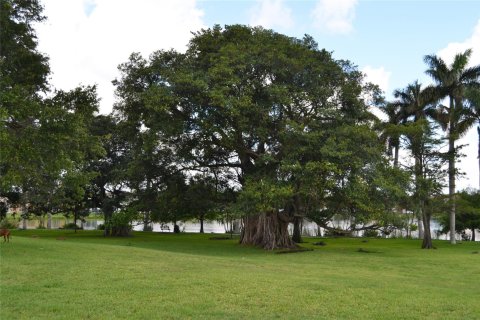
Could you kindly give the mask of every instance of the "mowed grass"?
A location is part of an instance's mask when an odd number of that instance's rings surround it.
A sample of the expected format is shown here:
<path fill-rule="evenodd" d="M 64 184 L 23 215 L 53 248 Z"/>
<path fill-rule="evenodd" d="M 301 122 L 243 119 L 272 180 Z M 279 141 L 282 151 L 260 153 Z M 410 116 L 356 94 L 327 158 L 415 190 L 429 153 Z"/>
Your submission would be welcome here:
<path fill-rule="evenodd" d="M 301 253 L 279 254 L 238 245 L 238 240 L 209 240 L 214 235 L 143 233 L 139 232 L 128 238 L 104 238 L 99 231 L 65 231 L 30 230 L 14 232 L 10 243 L 0 244 L 1 274 L 0 319 L 306 319 L 480 319 L 480 244 L 466 242 L 453 246 L 444 241 L 436 241 L 437 250 L 421 250 L 419 240 L 369 239 L 307 239 L 303 246 L 315 250 Z M 326 242 L 325 246 L 312 245 L 318 241 Z"/>

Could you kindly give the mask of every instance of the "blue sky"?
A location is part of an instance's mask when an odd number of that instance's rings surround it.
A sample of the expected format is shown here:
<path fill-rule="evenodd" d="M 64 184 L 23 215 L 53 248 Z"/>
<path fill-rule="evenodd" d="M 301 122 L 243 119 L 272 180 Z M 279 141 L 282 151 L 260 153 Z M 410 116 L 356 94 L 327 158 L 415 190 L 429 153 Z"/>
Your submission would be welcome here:
<path fill-rule="evenodd" d="M 417 79 L 427 80 L 423 73 L 426 68 L 422 57 L 427 54 L 435 54 L 452 42 L 460 42 L 471 37 L 474 29 L 480 20 L 480 1 L 346 1 L 353 4 L 354 17 L 351 22 L 352 30 L 347 33 L 339 33 L 332 30 L 322 30 L 315 26 L 315 18 L 312 13 L 318 1 L 281 1 L 284 7 L 290 9 L 293 22 L 288 28 L 278 23 L 273 25 L 274 30 L 296 37 L 301 37 L 306 33 L 312 35 L 321 47 L 334 52 L 334 57 L 351 60 L 361 68 L 368 66 L 378 68 L 383 66 L 390 73 L 387 96 L 396 88 L 400 88 Z M 199 6 L 204 12 L 204 20 L 209 27 L 216 23 L 221 25 L 235 23 L 252 24 L 252 10 L 258 9 L 258 1 L 212 1 L 204 0 L 199 2 Z"/>
<path fill-rule="evenodd" d="M 436 54 L 448 61 L 458 52 L 473 47 L 472 64 L 480 64 L 480 0 L 464 1 L 406 1 L 316 0 L 303 1 L 269 0 L 217 1 L 207 0 L 138 0 L 134 1 L 118 0 L 42 0 L 48 21 L 37 26 L 40 50 L 49 56 L 52 71 L 51 82 L 54 87 L 67 90 L 81 84 L 97 84 L 101 102 L 101 112 L 106 113 L 110 111 L 115 100 L 111 81 L 118 76 L 117 66 L 128 59 L 129 53 L 140 52 L 146 57 L 155 50 L 174 48 L 181 51 L 185 49 L 192 32 L 218 24 L 237 24 L 260 25 L 291 36 L 301 37 L 305 34 L 311 34 L 321 47 L 333 52 L 336 59 L 349 59 L 366 73 L 368 80 L 378 84 L 389 99 L 394 89 L 402 88 L 417 79 L 426 84 L 429 80 L 424 73 L 426 68 L 422 58 L 428 54 Z M 458 184 L 460 188 L 478 187 L 477 134 L 472 130 L 460 143 L 470 145 L 463 150 L 467 155 L 460 166 L 470 179 L 463 179 Z"/>

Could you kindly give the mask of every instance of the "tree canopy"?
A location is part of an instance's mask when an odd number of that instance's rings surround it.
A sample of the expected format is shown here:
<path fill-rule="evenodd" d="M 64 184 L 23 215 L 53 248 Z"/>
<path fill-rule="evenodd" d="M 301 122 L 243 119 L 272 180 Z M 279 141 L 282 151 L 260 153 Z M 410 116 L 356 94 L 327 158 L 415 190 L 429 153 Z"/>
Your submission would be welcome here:
<path fill-rule="evenodd" d="M 121 78 L 116 82 L 119 101 L 114 108 L 118 116 L 138 134 L 154 137 L 151 155 L 162 150 L 172 151 L 176 157 L 175 168 L 194 176 L 198 173 L 213 175 L 219 172 L 234 179 L 229 182 L 246 194 L 239 199 L 250 203 L 249 211 L 244 213 L 252 223 L 251 227 L 246 223 L 242 241 L 270 248 L 294 245 L 288 239 L 285 222 L 269 232 L 278 234 L 279 243 L 263 239 L 274 239 L 253 225 L 260 223 L 257 217 L 288 222 L 297 217 L 325 215 L 330 217 L 344 208 L 349 215 L 357 219 L 356 223 L 366 223 L 366 215 L 378 219 L 385 208 L 378 200 L 379 195 L 395 187 L 393 182 L 385 179 L 390 173 L 383 155 L 383 148 L 372 128 L 376 119 L 368 110 L 367 98 L 378 98 L 378 93 L 373 86 L 363 84 L 363 76 L 350 62 L 333 59 L 331 53 L 319 49 L 311 37 L 295 39 L 265 29 L 234 25 L 223 28 L 219 26 L 196 33 L 190 42 L 186 53 L 171 51 L 157 51 L 147 61 L 138 54 L 133 54 L 128 61 L 120 66 Z"/>

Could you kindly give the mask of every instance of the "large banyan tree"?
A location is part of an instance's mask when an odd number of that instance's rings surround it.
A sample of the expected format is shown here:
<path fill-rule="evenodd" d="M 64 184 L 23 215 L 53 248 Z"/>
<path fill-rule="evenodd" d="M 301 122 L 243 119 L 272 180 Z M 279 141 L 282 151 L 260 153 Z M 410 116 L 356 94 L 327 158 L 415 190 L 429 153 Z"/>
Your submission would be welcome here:
<path fill-rule="evenodd" d="M 120 66 L 121 77 L 115 82 L 119 99 L 115 107 L 116 114 L 139 132 L 150 132 L 156 135 L 159 147 L 174 150 L 178 160 L 177 169 L 187 171 L 222 172 L 235 178 L 230 183 L 241 190 L 238 207 L 244 209 L 243 228 L 241 243 L 254 245 L 270 249 L 296 246 L 286 230 L 290 222 L 296 223 L 295 233 L 299 235 L 298 222 L 305 216 L 314 216 L 316 211 L 325 215 L 326 205 L 334 203 L 337 195 L 341 194 L 339 206 L 352 214 L 361 216 L 363 221 L 373 218 L 386 203 L 386 182 L 378 177 L 385 174 L 385 163 L 377 136 L 370 128 L 373 121 L 366 102 L 376 98 L 375 88 L 363 84 L 362 74 L 347 61 L 333 59 L 331 53 L 320 49 L 311 37 L 296 39 L 261 28 L 234 25 L 223 28 L 218 26 L 194 34 L 185 53 L 171 51 L 157 51 L 147 60 L 136 54 L 131 55 L 130 60 Z M 372 207 L 371 198 L 382 205 Z M 348 199 L 348 194 L 355 195 L 354 199 Z"/>

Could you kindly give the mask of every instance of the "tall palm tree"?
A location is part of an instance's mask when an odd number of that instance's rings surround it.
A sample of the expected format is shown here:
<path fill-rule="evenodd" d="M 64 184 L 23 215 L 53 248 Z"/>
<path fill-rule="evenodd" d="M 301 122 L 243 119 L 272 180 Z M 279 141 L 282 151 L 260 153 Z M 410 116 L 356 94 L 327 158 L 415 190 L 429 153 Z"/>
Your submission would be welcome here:
<path fill-rule="evenodd" d="M 465 99 L 465 93 L 468 88 L 478 87 L 480 84 L 480 65 L 472 67 L 467 67 L 472 50 L 468 49 L 464 53 L 460 53 L 455 56 L 452 64 L 448 67 L 443 59 L 434 55 L 428 55 L 423 59 L 428 66 L 426 73 L 432 77 L 436 85 L 428 90 L 436 96 L 439 101 L 444 98 L 448 98 L 448 105 L 439 107 L 437 114 L 436 119 L 445 131 L 447 131 L 447 137 L 449 142 L 448 157 L 449 166 L 448 170 L 449 182 L 450 222 L 450 240 L 451 244 L 456 244 L 455 233 L 455 176 L 456 172 L 455 163 L 458 154 L 455 149 L 455 142 L 473 125 L 474 121 L 468 114 L 467 110 L 464 105 Z"/>
<path fill-rule="evenodd" d="M 433 101 L 428 92 L 422 90 L 421 84 L 416 81 L 405 88 L 406 89 L 394 91 L 394 95 L 397 100 L 391 103 L 392 108 L 396 107 L 401 118 L 402 123 L 412 122 L 416 124 L 414 130 L 410 130 L 405 134 L 410 142 L 410 148 L 415 161 L 414 166 L 415 184 L 417 204 L 417 217 L 419 220 L 419 237 L 423 239 L 422 248 L 433 248 L 432 244 L 430 226 L 430 214 L 426 207 L 427 200 L 421 191 L 421 187 L 425 172 L 424 163 L 425 137 L 430 131 L 430 125 L 427 120 L 431 112 L 431 104 Z M 422 229 L 422 222 L 424 227 Z"/>

